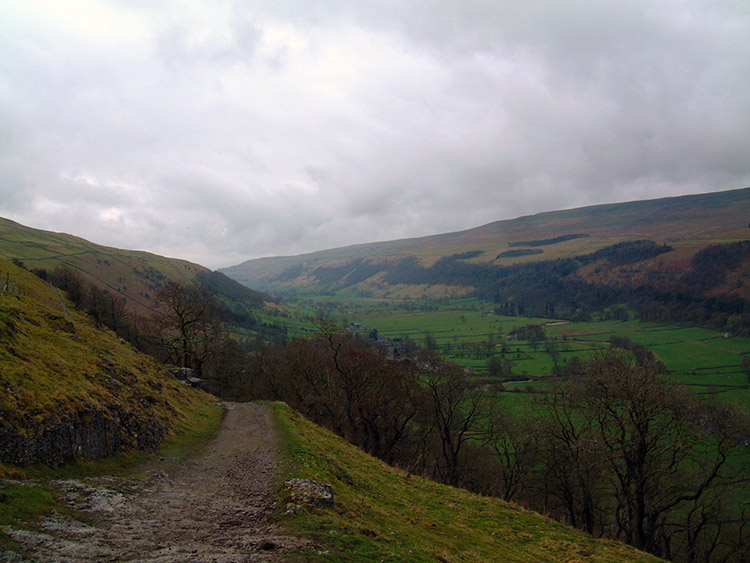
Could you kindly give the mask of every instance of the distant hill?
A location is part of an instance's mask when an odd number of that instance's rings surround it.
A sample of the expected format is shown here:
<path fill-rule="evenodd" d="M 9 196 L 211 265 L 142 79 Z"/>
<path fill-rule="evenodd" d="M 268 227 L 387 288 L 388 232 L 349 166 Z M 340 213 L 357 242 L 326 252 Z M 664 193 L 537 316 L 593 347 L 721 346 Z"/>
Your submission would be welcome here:
<path fill-rule="evenodd" d="M 89 316 L 74 310 L 61 294 L 30 272 L 0 259 L 0 434 L 0 463 L 20 464 L 41 463 L 56 465 L 80 456 L 92 458 L 105 457 L 115 452 L 134 448 L 152 450 L 193 411 L 213 402 L 212 398 L 179 382 L 151 357 L 140 354 L 110 331 L 97 326 Z"/>
<path fill-rule="evenodd" d="M 184 260 L 169 258 L 142 251 L 123 250 L 99 245 L 75 236 L 30 228 L 0 217 L 0 258 L 19 261 L 28 269 L 37 271 L 44 270 L 50 271 L 61 266 L 68 267 L 81 275 L 84 280 L 95 284 L 101 289 L 126 299 L 128 307 L 141 314 L 146 314 L 154 309 L 153 301 L 165 281 L 197 282 L 209 285 L 222 297 L 228 309 L 237 317 L 244 316 L 249 312 L 263 308 L 270 297 L 240 284 L 223 274 Z"/>
<path fill-rule="evenodd" d="M 586 256 L 619 243 L 647 240 L 659 246 L 668 245 L 668 251 L 617 264 L 588 261 L 568 274 L 588 282 L 615 286 L 649 283 L 663 289 L 670 289 L 697 253 L 710 245 L 732 243 L 750 238 L 750 188 L 721 192 L 597 206 L 545 213 L 492 223 L 470 230 L 426 237 L 358 245 L 297 256 L 258 259 L 220 270 L 243 284 L 279 294 L 306 293 L 345 293 L 386 297 L 412 297 L 461 295 L 487 288 L 486 275 L 495 269 L 525 264 Z M 741 281 L 749 274 L 744 263 L 725 280 L 710 289 L 716 294 L 734 294 L 750 298 L 750 285 Z M 463 266 L 463 276 L 448 274 L 447 261 Z"/>

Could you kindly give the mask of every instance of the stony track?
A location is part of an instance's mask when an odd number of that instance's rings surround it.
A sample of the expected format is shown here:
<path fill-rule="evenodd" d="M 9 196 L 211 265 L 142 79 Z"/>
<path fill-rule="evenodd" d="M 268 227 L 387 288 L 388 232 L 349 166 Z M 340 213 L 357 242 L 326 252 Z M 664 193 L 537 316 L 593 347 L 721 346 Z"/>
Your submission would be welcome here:
<path fill-rule="evenodd" d="M 58 483 L 66 499 L 81 517 L 75 520 L 57 515 L 43 520 L 41 532 L 10 531 L 16 541 L 23 545 L 34 561 L 45 562 L 119 561 L 172 563 L 189 561 L 222 563 L 258 561 L 283 561 L 292 552 L 305 549 L 306 541 L 285 534 L 273 521 L 274 505 L 273 490 L 278 466 L 273 425 L 264 406 L 252 403 L 229 403 L 223 424 L 216 437 L 201 454 L 179 467 L 170 467 L 164 463 L 154 462 L 147 466 L 145 473 L 133 478 L 100 478 L 94 481 L 63 481 Z M 29 560 L 5 554 L 0 560 L 15 561 Z"/>

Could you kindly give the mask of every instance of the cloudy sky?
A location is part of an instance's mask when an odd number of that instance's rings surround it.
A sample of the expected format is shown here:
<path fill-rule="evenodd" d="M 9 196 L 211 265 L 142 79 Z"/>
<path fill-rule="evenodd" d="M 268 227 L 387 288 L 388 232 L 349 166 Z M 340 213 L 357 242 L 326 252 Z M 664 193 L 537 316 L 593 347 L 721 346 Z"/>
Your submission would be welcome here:
<path fill-rule="evenodd" d="M 37 228 L 68 232 L 106 245 L 147 250 L 220 268 L 259 256 L 293 254 L 344 245 L 453 231 L 550 209 L 750 187 L 750 3 L 746 0 L 545 0 L 310 0 L 167 1 L 155 0 L 67 1 L 1 0 L 0 19 L 0 215 Z"/>

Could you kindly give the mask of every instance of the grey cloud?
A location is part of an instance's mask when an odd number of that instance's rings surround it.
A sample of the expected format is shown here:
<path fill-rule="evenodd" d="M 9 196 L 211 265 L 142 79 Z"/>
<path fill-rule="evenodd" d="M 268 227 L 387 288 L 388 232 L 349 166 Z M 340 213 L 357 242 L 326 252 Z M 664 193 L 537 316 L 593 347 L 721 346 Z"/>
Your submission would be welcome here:
<path fill-rule="evenodd" d="M 0 55 L 0 195 L 0 214 L 44 228 L 69 231 L 105 244 L 148 249 L 220 267 L 254 256 L 303 252 L 333 246 L 468 228 L 489 221 L 561 207 L 741 187 L 750 184 L 748 121 L 750 117 L 750 15 L 743 6 L 694 0 L 683 3 L 607 1 L 581 6 L 568 2 L 474 1 L 370 2 L 255 0 L 249 2 L 193 3 L 176 13 L 170 3 L 100 3 L 102 29 L 13 5 L 0 8 L 0 35 L 6 47 Z"/>

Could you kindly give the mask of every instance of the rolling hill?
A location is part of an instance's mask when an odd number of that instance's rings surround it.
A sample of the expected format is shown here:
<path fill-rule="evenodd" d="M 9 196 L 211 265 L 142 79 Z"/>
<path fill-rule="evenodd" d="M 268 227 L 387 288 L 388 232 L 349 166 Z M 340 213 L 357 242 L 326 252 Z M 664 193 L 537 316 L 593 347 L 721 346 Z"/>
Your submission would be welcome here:
<path fill-rule="evenodd" d="M 113 303 L 121 301 L 134 318 L 148 318 L 157 311 L 156 297 L 167 282 L 208 286 L 216 296 L 222 317 L 230 331 L 244 337 L 273 340 L 284 330 L 272 322 L 264 322 L 260 319 L 270 311 L 276 309 L 273 298 L 249 288 L 221 273 L 184 260 L 165 257 L 142 251 L 125 250 L 103 246 L 69 234 L 51 232 L 30 228 L 0 217 L 0 257 L 20 265 L 46 279 L 53 279 L 53 272 L 60 267 L 72 272 L 85 284 L 91 284 L 106 294 Z"/>
<path fill-rule="evenodd" d="M 183 260 L 165 257 L 141 251 L 123 250 L 99 245 L 68 234 L 51 232 L 31 228 L 0 217 L 0 258 L 19 260 L 30 270 L 51 270 L 59 266 L 65 266 L 76 271 L 87 281 L 95 283 L 102 289 L 126 299 L 128 306 L 140 313 L 145 313 L 153 309 L 153 300 L 164 282 L 168 280 L 183 282 L 199 281 L 212 286 L 221 295 L 231 301 L 242 302 L 254 308 L 262 308 L 269 297 L 236 283 L 225 276 L 202 266 Z"/>
<path fill-rule="evenodd" d="M 731 243 L 748 239 L 750 211 L 750 188 L 720 192 L 596 206 L 544 213 L 492 223 L 465 231 L 418 238 L 358 245 L 295 256 L 252 260 L 220 270 L 243 284 L 267 291 L 283 294 L 342 293 L 383 297 L 453 296 L 488 290 L 487 277 L 497 278 L 496 272 L 519 265 L 591 256 L 615 245 L 647 240 L 664 248 L 665 252 L 648 252 L 639 259 L 617 263 L 605 260 L 606 251 L 595 260 L 586 260 L 564 275 L 584 282 L 617 287 L 629 287 L 645 284 L 661 290 L 672 290 L 698 253 L 711 245 Z M 748 274 L 747 261 L 741 260 L 728 277 L 704 291 L 715 294 L 734 294 L 746 299 L 750 297 L 750 284 L 743 283 Z"/>

